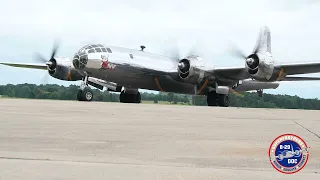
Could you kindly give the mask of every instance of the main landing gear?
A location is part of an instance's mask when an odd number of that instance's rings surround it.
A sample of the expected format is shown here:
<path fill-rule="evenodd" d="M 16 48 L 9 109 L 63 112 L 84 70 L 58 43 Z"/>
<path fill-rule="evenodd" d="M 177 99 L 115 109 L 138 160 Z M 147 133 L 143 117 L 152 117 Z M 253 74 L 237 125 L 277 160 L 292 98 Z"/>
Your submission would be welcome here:
<path fill-rule="evenodd" d="M 78 101 L 92 101 L 93 97 L 93 93 L 92 89 L 88 86 L 88 76 L 84 76 L 82 83 L 81 83 L 79 91 L 78 90 L 77 97 Z"/>
<path fill-rule="evenodd" d="M 229 96 L 228 94 L 218 94 L 214 91 L 212 91 L 208 93 L 207 98 L 207 102 L 208 106 L 215 106 L 228 107 L 230 103 Z"/>
<path fill-rule="evenodd" d="M 134 93 L 130 93 L 125 91 L 124 89 L 123 91 L 121 91 L 119 98 L 120 98 L 120 102 L 123 103 L 141 103 L 141 96 L 139 92 L 138 91 Z"/>
<path fill-rule="evenodd" d="M 261 90 L 257 90 L 257 93 L 259 97 L 262 97 L 263 95 L 263 89 L 259 89 Z"/>

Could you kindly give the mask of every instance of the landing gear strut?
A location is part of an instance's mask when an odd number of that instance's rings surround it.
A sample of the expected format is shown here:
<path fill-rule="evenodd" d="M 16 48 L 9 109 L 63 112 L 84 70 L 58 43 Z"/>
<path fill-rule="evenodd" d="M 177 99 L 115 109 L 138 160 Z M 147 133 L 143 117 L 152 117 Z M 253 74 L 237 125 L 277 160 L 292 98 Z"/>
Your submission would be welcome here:
<path fill-rule="evenodd" d="M 262 97 L 263 93 L 263 90 L 261 89 L 256 91 L 258 92 L 257 93 L 259 97 Z"/>
<path fill-rule="evenodd" d="M 88 77 L 85 73 L 85 77 L 84 75 L 83 80 L 81 83 L 80 88 L 77 94 L 77 100 L 80 101 L 92 101 L 93 97 L 93 93 L 91 89 L 88 85 Z"/>
<path fill-rule="evenodd" d="M 229 96 L 228 94 L 218 94 L 214 91 L 212 91 L 208 93 L 207 98 L 207 102 L 208 106 L 215 106 L 228 107 L 230 103 Z"/>
<path fill-rule="evenodd" d="M 121 91 L 120 96 L 120 102 L 123 103 L 141 103 L 141 96 L 139 92 L 137 94 L 133 94 L 125 93 L 125 91 Z"/>

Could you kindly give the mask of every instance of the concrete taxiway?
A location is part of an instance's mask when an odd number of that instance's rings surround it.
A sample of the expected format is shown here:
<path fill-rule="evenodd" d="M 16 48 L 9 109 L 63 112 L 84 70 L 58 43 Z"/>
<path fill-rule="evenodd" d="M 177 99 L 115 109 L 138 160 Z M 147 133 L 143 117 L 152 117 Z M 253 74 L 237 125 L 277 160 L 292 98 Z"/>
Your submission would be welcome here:
<path fill-rule="evenodd" d="M 279 179 L 320 179 L 320 111 L 231 108 L 178 106 L 170 105 L 126 104 L 114 103 L 65 101 L 38 100 L 0 99 L 0 179 L 67 179 L 85 180 L 90 179 L 128 179 L 132 180 L 173 179 L 221 180 L 242 179 L 250 180 L 261 179 L 272 180 Z M 296 174 L 290 175 L 282 174 L 271 167 L 267 153 L 271 142 L 282 133 L 294 133 L 303 138 L 311 149 L 309 160 L 305 168 Z"/>

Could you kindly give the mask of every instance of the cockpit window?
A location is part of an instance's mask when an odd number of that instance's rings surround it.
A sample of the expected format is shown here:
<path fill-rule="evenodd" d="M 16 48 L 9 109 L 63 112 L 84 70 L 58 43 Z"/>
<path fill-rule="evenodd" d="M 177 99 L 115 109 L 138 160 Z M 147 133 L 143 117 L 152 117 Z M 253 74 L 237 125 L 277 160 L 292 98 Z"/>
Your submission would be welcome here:
<path fill-rule="evenodd" d="M 95 48 L 96 52 L 102 52 L 100 48 Z"/>
<path fill-rule="evenodd" d="M 113 53 L 112 52 L 110 48 L 106 48 L 109 53 Z"/>
<path fill-rule="evenodd" d="M 104 47 L 102 44 L 89 44 L 85 46 L 78 51 L 77 54 L 82 54 L 86 52 L 89 53 L 101 52 L 105 52 L 112 53 L 111 49 L 109 48 Z"/>
<path fill-rule="evenodd" d="M 85 47 L 85 49 L 89 49 L 93 48 L 89 45 Z"/>

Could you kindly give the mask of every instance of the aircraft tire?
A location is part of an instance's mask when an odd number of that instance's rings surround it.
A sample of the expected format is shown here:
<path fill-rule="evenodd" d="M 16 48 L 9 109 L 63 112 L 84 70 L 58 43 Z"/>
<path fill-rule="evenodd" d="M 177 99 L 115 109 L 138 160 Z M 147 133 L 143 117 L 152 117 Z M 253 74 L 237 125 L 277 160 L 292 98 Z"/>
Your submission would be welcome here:
<path fill-rule="evenodd" d="M 77 94 L 77 100 L 79 101 L 83 101 L 82 96 L 82 90 L 79 90 Z"/>
<path fill-rule="evenodd" d="M 127 97 L 127 95 L 122 91 L 120 94 L 119 99 L 121 103 L 126 103 Z"/>
<path fill-rule="evenodd" d="M 218 105 L 222 107 L 228 107 L 230 103 L 229 96 L 230 95 L 225 94 L 227 95 L 223 94 L 218 94 Z"/>
<path fill-rule="evenodd" d="M 137 103 L 141 103 L 141 95 L 138 91 L 138 94 L 134 95 L 134 97 L 135 101 L 133 102 Z"/>
<path fill-rule="evenodd" d="M 89 88 L 85 88 L 82 92 L 82 96 L 81 96 L 84 101 L 92 101 L 93 97 L 93 93 L 91 89 Z"/>
<path fill-rule="evenodd" d="M 121 103 L 140 103 L 141 101 L 141 97 L 140 93 L 136 94 L 127 94 L 122 91 L 120 94 L 119 98 Z"/>
<path fill-rule="evenodd" d="M 217 93 L 214 91 L 212 91 L 208 93 L 207 98 L 207 102 L 208 106 L 217 106 Z"/>

